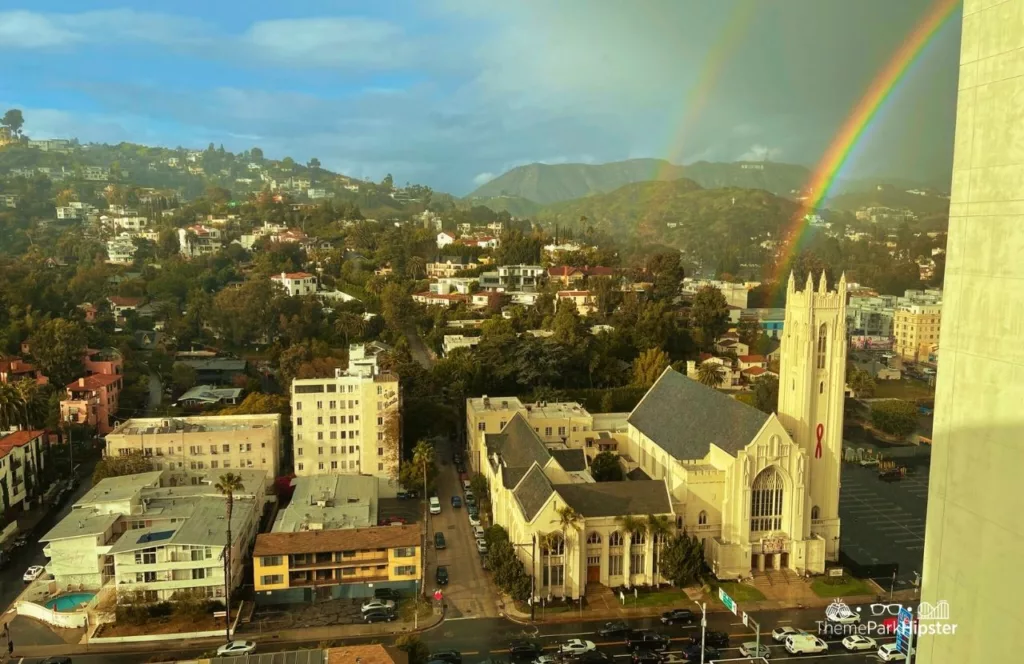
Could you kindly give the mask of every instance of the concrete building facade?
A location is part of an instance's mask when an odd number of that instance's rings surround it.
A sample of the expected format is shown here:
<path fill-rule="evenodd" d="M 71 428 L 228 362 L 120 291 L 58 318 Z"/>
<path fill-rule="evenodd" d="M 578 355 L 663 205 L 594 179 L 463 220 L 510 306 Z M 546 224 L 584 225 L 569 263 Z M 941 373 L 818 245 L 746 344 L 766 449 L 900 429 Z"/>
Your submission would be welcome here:
<path fill-rule="evenodd" d="M 901 356 L 904 360 L 915 362 L 930 362 L 935 355 L 939 344 L 940 335 L 941 305 L 910 305 L 896 310 L 893 319 L 894 352 Z"/>
<path fill-rule="evenodd" d="M 1020 470 L 1024 465 L 1024 345 L 1020 344 L 1024 327 L 1024 263 L 1019 258 L 1024 239 L 1021 201 L 1024 197 L 1024 36 L 1024 0 L 964 0 L 962 37 L 941 336 L 935 399 L 935 414 L 921 598 L 933 604 L 943 600 L 949 603 L 949 622 L 957 624 L 956 635 L 922 635 L 914 662 L 935 663 L 1009 661 L 1018 653 L 1021 622 L 1020 594 L 1024 589 L 1024 577 L 1015 572 L 1015 554 L 1024 548 L 1024 522 L 1021 518 Z"/>

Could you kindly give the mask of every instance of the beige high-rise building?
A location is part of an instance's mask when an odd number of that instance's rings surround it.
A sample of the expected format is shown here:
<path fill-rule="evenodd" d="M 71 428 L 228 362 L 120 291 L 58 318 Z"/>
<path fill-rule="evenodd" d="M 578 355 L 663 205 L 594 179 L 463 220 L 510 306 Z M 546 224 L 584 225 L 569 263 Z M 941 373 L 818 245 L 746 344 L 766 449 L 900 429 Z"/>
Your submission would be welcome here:
<path fill-rule="evenodd" d="M 927 362 L 935 355 L 939 342 L 941 311 L 941 305 L 910 305 L 899 309 L 894 312 L 892 331 L 894 339 L 894 352 L 905 360 L 917 362 Z"/>
<path fill-rule="evenodd" d="M 935 415 L 923 573 L 922 601 L 948 601 L 949 622 L 957 625 L 955 635 L 921 635 L 914 663 L 1009 662 L 1018 654 L 1024 611 L 1021 607 L 1024 575 L 1019 574 L 1017 554 L 1024 549 L 1024 519 L 1020 475 L 1024 460 L 1024 263 L 1019 259 L 1024 245 L 1024 76 L 1024 0 L 965 0 L 956 130 Z"/>
<path fill-rule="evenodd" d="M 324 474 L 362 474 L 375 476 L 383 480 L 380 486 L 381 496 L 393 495 L 397 488 L 397 474 L 400 457 L 400 401 L 398 376 L 381 371 L 372 352 L 361 344 L 350 347 L 348 369 L 338 369 L 332 378 L 294 379 L 291 388 L 294 464 L 295 474 L 301 476 Z"/>

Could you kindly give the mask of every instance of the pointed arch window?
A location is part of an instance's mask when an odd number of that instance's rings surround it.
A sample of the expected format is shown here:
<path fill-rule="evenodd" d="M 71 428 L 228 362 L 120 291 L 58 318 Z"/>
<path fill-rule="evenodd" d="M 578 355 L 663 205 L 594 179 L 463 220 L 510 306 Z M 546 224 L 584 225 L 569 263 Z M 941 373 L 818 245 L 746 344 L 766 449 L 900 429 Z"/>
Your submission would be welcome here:
<path fill-rule="evenodd" d="M 587 540 L 587 544 L 593 545 L 600 544 L 602 540 L 600 534 L 596 531 L 591 531 L 588 535 Z"/>
<path fill-rule="evenodd" d="M 817 369 L 825 369 L 827 342 L 827 325 L 823 323 L 819 328 L 819 332 L 817 346 Z"/>
<path fill-rule="evenodd" d="M 811 517 L 812 521 L 820 519 L 820 509 L 817 505 L 813 505 L 811 511 Z"/>
<path fill-rule="evenodd" d="M 613 531 L 609 536 L 609 546 L 615 547 L 616 546 L 623 546 L 623 537 L 619 531 Z"/>
<path fill-rule="evenodd" d="M 784 488 L 783 479 L 775 465 L 761 471 L 755 479 L 751 490 L 751 515 L 750 528 L 751 532 L 758 532 L 778 530 L 782 528 Z"/>
<path fill-rule="evenodd" d="M 698 525 L 707 525 L 708 516 L 706 510 L 701 510 L 698 515 Z"/>

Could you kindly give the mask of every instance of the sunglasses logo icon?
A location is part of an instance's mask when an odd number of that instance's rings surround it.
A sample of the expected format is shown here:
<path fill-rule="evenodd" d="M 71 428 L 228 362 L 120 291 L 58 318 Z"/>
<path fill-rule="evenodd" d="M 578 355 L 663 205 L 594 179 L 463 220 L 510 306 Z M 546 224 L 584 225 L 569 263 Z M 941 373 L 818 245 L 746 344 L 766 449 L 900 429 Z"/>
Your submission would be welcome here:
<path fill-rule="evenodd" d="M 876 603 L 869 606 L 873 617 L 883 616 L 887 615 L 895 617 L 899 615 L 902 605 L 900 604 L 884 604 Z"/>

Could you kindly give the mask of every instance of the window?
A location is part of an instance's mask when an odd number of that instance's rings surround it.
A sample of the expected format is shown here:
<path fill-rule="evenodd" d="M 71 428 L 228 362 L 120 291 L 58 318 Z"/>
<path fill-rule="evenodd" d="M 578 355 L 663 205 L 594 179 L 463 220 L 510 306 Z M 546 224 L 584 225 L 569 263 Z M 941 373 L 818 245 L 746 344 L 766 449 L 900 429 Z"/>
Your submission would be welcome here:
<path fill-rule="evenodd" d="M 329 404 L 329 408 L 332 409 L 336 409 L 337 405 L 337 402 L 335 401 L 330 401 Z M 332 420 L 334 419 L 332 416 Z"/>
<path fill-rule="evenodd" d="M 210 445 L 210 452 L 213 456 L 214 455 L 218 454 L 218 450 L 216 445 Z"/>
<path fill-rule="evenodd" d="M 379 447 L 378 450 L 378 455 L 381 456 L 384 454 L 384 449 L 383 447 Z"/>
<path fill-rule="evenodd" d="M 302 447 L 298 447 L 297 449 L 296 447 L 296 456 L 303 456 L 303 449 Z"/>
<path fill-rule="evenodd" d="M 300 472 L 304 470 L 304 464 L 302 463 L 298 463 L 297 466 L 297 470 L 300 471 Z"/>
<path fill-rule="evenodd" d="M 217 460 L 213 460 L 210 465 L 211 469 L 217 469 L 218 467 L 218 462 Z"/>
<path fill-rule="evenodd" d="M 623 537 L 619 531 L 613 531 L 609 536 L 609 546 L 623 546 Z"/>
<path fill-rule="evenodd" d="M 823 323 L 820 327 L 819 332 L 817 350 L 817 369 L 825 369 L 825 360 L 827 344 L 827 325 Z"/>
<path fill-rule="evenodd" d="M 558 435 L 564 437 L 566 434 L 566 428 L 565 426 L 561 426 L 559 427 L 558 428 Z"/>
<path fill-rule="evenodd" d="M 296 425 L 298 426 L 302 426 L 303 422 L 302 417 L 297 417 L 296 420 Z"/>
<path fill-rule="evenodd" d="M 820 509 L 817 505 L 813 505 L 811 512 L 811 517 L 812 521 L 820 519 Z"/>
<path fill-rule="evenodd" d="M 565 543 L 560 534 L 555 533 L 551 536 L 550 541 L 541 543 L 541 554 L 547 556 L 559 556 L 564 554 L 565 550 Z"/>
<path fill-rule="evenodd" d="M 317 448 L 317 454 L 319 455 L 323 455 L 323 451 L 324 449 L 322 446 Z"/>
<path fill-rule="evenodd" d="M 297 401 L 295 405 L 295 410 L 297 411 L 301 411 L 302 409 L 302 403 L 301 401 Z M 296 393 L 299 393 L 300 391 L 297 386 L 296 390 Z"/>
<path fill-rule="evenodd" d="M 591 531 L 588 535 L 586 540 L 587 544 L 600 544 L 602 540 L 600 534 L 595 531 Z"/>
<path fill-rule="evenodd" d="M 317 432 L 317 440 L 322 440 L 324 439 L 323 434 L 323 432 Z"/>
<path fill-rule="evenodd" d="M 393 574 L 400 576 L 408 576 L 415 575 L 417 570 L 416 566 L 396 566 L 393 570 Z"/>
<path fill-rule="evenodd" d="M 323 409 L 323 401 L 317 401 L 316 404 L 317 409 Z"/>
<path fill-rule="evenodd" d="M 192 574 L 192 579 L 195 580 L 205 579 L 207 570 L 203 568 L 196 568 L 191 570 Z"/>
<path fill-rule="evenodd" d="M 318 426 L 322 426 L 323 424 L 323 417 L 317 417 L 317 424 Z"/>
<path fill-rule="evenodd" d="M 384 469 L 384 464 L 382 463 L 378 463 L 378 471 L 383 471 Z"/>
<path fill-rule="evenodd" d="M 135 552 L 135 564 L 143 564 L 148 565 L 156 563 L 156 548 L 150 548 Z"/>
<path fill-rule="evenodd" d="M 324 470 L 324 464 L 323 462 L 319 462 L 318 465 L 318 469 L 320 470 Z"/>
<path fill-rule="evenodd" d="M 283 583 L 283 575 L 265 575 L 261 577 L 261 583 L 264 585 L 278 585 Z"/>
<path fill-rule="evenodd" d="M 552 434 L 552 427 L 545 427 L 545 436 L 551 436 Z"/>
<path fill-rule="evenodd" d="M 622 575 L 623 571 L 623 558 L 621 554 L 609 555 L 609 576 L 615 576 Z"/>
<path fill-rule="evenodd" d="M 556 565 L 551 565 L 544 568 L 543 579 L 543 584 L 547 586 L 560 586 L 563 584 L 564 576 L 564 567 L 561 563 Z"/>
<path fill-rule="evenodd" d="M 631 535 L 631 545 L 636 546 L 643 546 L 646 542 L 646 535 L 642 532 L 636 532 Z"/>
<path fill-rule="evenodd" d="M 228 444 L 223 444 L 222 447 L 222 452 L 226 454 L 230 452 L 230 445 Z"/>
<path fill-rule="evenodd" d="M 645 574 L 646 572 L 645 566 L 646 560 L 646 555 L 642 552 L 632 552 L 630 559 L 631 559 L 630 568 L 631 574 Z"/>
<path fill-rule="evenodd" d="M 705 510 L 701 510 L 698 515 L 698 525 L 707 525 L 707 513 Z"/>
<path fill-rule="evenodd" d="M 486 431 L 486 422 L 480 421 L 482 422 L 478 422 L 477 429 L 482 432 L 482 431 Z"/>
<path fill-rule="evenodd" d="M 781 529 L 783 508 L 784 486 L 782 478 L 776 467 L 772 466 L 762 471 L 758 475 L 753 483 L 751 499 L 751 521 L 750 528 L 752 532 L 768 531 Z"/>
<path fill-rule="evenodd" d="M 394 557 L 399 558 L 412 557 L 416 555 L 416 547 L 406 547 L 404 548 L 398 548 L 394 549 Z"/>
<path fill-rule="evenodd" d="M 338 432 L 336 431 L 331 431 L 329 437 L 332 440 L 336 440 Z"/>

